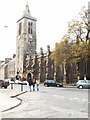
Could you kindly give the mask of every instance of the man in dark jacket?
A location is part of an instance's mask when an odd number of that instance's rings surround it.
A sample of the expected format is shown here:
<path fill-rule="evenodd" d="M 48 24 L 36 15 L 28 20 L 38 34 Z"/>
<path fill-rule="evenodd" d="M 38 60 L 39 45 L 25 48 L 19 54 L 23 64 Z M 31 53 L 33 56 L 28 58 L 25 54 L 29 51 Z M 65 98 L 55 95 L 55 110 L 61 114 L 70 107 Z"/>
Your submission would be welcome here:
<path fill-rule="evenodd" d="M 27 80 L 29 84 L 30 92 L 32 91 L 31 85 L 32 87 L 33 84 L 32 77 L 31 73 L 28 73 Z"/>

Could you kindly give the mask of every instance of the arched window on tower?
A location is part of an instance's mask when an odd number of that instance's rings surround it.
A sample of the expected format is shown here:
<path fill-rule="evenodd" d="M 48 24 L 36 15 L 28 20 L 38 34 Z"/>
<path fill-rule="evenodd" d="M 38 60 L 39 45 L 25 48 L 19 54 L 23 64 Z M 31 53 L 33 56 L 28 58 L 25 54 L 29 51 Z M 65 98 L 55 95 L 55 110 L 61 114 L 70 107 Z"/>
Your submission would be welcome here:
<path fill-rule="evenodd" d="M 19 36 L 21 34 L 22 24 L 23 23 L 19 23 Z"/>
<path fill-rule="evenodd" d="M 28 32 L 30 35 L 30 21 L 28 24 Z"/>
<path fill-rule="evenodd" d="M 31 34 L 33 34 L 33 23 L 31 21 Z"/>

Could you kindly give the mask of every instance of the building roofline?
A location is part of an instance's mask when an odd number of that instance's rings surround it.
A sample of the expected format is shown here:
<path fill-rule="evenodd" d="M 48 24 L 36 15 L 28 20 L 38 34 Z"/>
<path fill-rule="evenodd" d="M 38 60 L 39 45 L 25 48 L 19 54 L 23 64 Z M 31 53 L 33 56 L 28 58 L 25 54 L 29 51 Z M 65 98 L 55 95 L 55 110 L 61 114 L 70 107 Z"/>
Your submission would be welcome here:
<path fill-rule="evenodd" d="M 29 19 L 36 21 L 37 21 L 37 19 L 33 17 L 29 16 L 31 17 L 25 16 L 22 17 L 18 20 L 16 21 L 18 22 L 24 18 Z"/>

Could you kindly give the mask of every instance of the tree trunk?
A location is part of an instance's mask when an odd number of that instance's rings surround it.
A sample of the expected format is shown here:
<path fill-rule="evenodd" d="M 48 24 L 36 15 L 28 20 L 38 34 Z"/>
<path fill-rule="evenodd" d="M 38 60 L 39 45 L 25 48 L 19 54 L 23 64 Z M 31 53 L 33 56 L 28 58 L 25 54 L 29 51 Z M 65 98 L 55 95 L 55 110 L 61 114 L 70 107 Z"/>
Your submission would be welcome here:
<path fill-rule="evenodd" d="M 86 77 L 89 81 L 90 79 L 90 57 L 87 61 L 87 66 Z"/>

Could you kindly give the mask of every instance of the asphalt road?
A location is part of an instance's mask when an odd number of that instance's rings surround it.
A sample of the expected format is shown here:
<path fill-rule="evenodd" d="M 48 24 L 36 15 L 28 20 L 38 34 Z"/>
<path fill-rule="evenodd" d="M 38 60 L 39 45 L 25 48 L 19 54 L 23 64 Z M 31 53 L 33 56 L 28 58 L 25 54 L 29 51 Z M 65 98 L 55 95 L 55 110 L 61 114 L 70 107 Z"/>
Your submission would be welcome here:
<path fill-rule="evenodd" d="M 86 89 L 82 89 L 82 90 L 75 88 L 64 88 L 48 87 L 44 87 L 42 84 L 40 87 L 40 91 L 30 92 L 28 86 L 24 86 L 23 90 L 28 90 L 28 92 L 18 97 L 22 99 L 23 99 L 23 104 L 17 108 L 4 114 L 4 117 L 7 118 L 88 118 L 88 90 Z M 18 85 L 14 86 L 14 89 L 20 89 L 20 86 L 16 86 Z M 7 91 L 8 93 L 8 90 Z"/>

